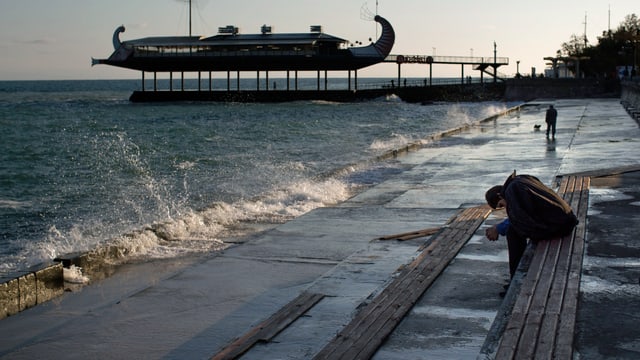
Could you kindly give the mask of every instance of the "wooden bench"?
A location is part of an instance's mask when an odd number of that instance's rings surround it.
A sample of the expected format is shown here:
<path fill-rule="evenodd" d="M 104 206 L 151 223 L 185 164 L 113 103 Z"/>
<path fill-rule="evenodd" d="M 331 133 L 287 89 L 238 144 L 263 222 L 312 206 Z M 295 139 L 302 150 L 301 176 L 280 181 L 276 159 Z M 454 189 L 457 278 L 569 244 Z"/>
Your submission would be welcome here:
<path fill-rule="evenodd" d="M 366 306 L 362 307 L 349 324 L 340 331 L 313 359 L 370 359 L 379 347 L 428 288 L 456 255 L 490 213 L 491 209 L 487 206 L 480 206 L 466 209 L 455 216 L 423 246 L 419 254 L 410 264 L 406 265 L 394 279 L 370 302 Z"/>
<path fill-rule="evenodd" d="M 523 280 L 509 319 L 497 349 L 495 359 L 572 359 L 574 332 L 582 266 L 590 181 L 590 177 L 568 176 L 562 179 L 558 192 L 571 206 L 580 221 L 571 235 L 538 242 L 533 251 L 533 256 L 524 280 Z"/>

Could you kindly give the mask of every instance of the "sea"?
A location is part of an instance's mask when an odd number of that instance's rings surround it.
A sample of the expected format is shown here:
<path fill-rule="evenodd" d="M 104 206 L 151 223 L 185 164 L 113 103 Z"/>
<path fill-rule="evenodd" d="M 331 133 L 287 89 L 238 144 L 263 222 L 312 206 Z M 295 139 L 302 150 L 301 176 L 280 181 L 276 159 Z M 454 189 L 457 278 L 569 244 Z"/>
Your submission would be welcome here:
<path fill-rule="evenodd" d="M 353 103 L 317 101 L 299 101 L 283 103 L 224 103 L 202 102 L 160 103 L 132 103 L 128 99 L 132 91 L 141 88 L 140 80 L 74 80 L 70 81 L 0 81 L 0 275 L 8 275 L 71 253 L 89 252 L 105 246 L 115 246 L 121 254 L 118 261 L 131 262 L 210 254 L 222 249 L 235 239 L 293 219 L 319 207 L 333 206 L 401 171 L 401 167 L 394 160 L 375 160 L 381 155 L 410 144 L 425 142 L 435 133 L 469 124 L 506 110 L 511 104 L 501 102 L 443 103 L 416 104 L 404 102 L 394 96 Z M 300 79 L 313 87 L 317 79 Z M 382 79 L 358 79 L 363 84 Z"/>

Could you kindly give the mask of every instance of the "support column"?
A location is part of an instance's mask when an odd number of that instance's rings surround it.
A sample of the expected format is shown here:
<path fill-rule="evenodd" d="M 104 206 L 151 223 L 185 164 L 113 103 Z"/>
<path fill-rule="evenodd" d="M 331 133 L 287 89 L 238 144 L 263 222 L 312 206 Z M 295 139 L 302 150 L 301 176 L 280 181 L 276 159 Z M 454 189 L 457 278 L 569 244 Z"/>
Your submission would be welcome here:
<path fill-rule="evenodd" d="M 494 42 L 494 65 L 493 63 L 494 72 L 493 76 L 494 82 L 495 84 L 497 81 L 497 46 L 495 40 Z"/>
<path fill-rule="evenodd" d="M 169 90 L 172 91 L 173 91 L 173 77 L 172 72 L 169 73 L 170 77 L 170 83 Z"/>
<path fill-rule="evenodd" d="M 324 90 L 326 91 L 328 88 L 328 72 L 326 69 L 324 72 Z"/>
<path fill-rule="evenodd" d="M 354 72 L 354 88 L 357 92 L 358 86 L 358 81 L 357 72 L 357 68 Z"/>
<path fill-rule="evenodd" d="M 256 81 L 257 89 L 255 90 L 259 91 L 260 89 L 260 84 L 259 80 L 260 76 L 259 77 L 260 72 L 258 71 L 257 70 Z"/>
<path fill-rule="evenodd" d="M 430 64 L 429 65 L 429 86 L 432 86 L 432 66 L 434 65 Z"/>
<path fill-rule="evenodd" d="M 398 87 L 402 86 L 401 85 L 401 65 L 402 64 L 398 63 L 397 80 Z"/>
<path fill-rule="evenodd" d="M 464 64 L 461 64 L 461 84 L 464 85 Z"/>
<path fill-rule="evenodd" d="M 348 70 L 348 90 L 351 91 L 351 70 Z"/>
<path fill-rule="evenodd" d="M 186 90 L 184 88 L 184 72 L 181 72 L 181 91 L 182 91 Z"/>
<path fill-rule="evenodd" d="M 198 71 L 198 92 L 202 91 L 201 90 L 201 73 L 202 72 Z"/>
<path fill-rule="evenodd" d="M 286 90 L 289 91 L 290 89 L 290 73 L 288 69 L 287 72 L 287 83 Z"/>
<path fill-rule="evenodd" d="M 212 73 L 213 72 L 209 71 L 209 92 L 213 91 L 212 90 Z"/>
<path fill-rule="evenodd" d="M 321 75 L 320 74 L 320 70 L 318 70 L 317 73 L 317 91 L 320 91 L 320 79 Z"/>
<path fill-rule="evenodd" d="M 145 73 L 146 72 L 142 71 L 142 86 L 141 86 L 143 93 L 145 90 Z"/>
<path fill-rule="evenodd" d="M 298 72 L 296 69 L 295 74 L 295 89 L 297 92 L 298 88 Z"/>
<path fill-rule="evenodd" d="M 237 76 L 236 80 L 237 86 L 237 91 L 240 91 L 240 71 L 237 71 Z"/>
<path fill-rule="evenodd" d="M 157 72 L 154 72 L 154 92 L 158 91 L 157 90 Z"/>

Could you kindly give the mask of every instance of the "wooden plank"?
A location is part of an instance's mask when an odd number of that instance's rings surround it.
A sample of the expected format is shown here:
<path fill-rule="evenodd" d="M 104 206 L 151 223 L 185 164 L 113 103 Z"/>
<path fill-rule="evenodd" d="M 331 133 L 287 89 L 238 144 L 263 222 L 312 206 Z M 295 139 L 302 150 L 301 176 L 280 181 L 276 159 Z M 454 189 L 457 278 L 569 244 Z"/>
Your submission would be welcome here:
<path fill-rule="evenodd" d="M 573 343 L 580 282 L 582 269 L 584 248 L 587 222 L 587 216 L 589 197 L 590 178 L 586 177 L 581 179 L 583 184 L 581 189 L 580 202 L 577 211 L 577 215 L 580 221 L 575 231 L 575 244 L 572 256 L 571 268 L 569 272 L 567 289 L 563 303 L 555 351 L 556 358 L 573 358 Z"/>
<path fill-rule="evenodd" d="M 297 297 L 266 320 L 255 326 L 242 336 L 238 338 L 228 345 L 222 350 L 211 358 L 213 360 L 223 360 L 236 359 L 247 351 L 258 342 L 262 341 L 264 342 L 269 341 L 307 311 L 321 300 L 326 295 L 314 293 L 304 292 Z"/>
<path fill-rule="evenodd" d="M 382 236 L 377 240 L 408 240 L 427 236 L 432 235 L 438 232 L 441 229 L 439 228 L 429 228 L 416 231 L 402 233 L 398 234 Z"/>
<path fill-rule="evenodd" d="M 447 223 L 413 261 L 405 267 L 397 277 L 377 296 L 354 317 L 350 323 L 345 326 L 341 332 L 316 355 L 313 359 L 369 359 L 375 352 L 420 297 L 435 280 L 489 214 L 491 210 L 486 205 L 463 210 L 450 219 Z"/>

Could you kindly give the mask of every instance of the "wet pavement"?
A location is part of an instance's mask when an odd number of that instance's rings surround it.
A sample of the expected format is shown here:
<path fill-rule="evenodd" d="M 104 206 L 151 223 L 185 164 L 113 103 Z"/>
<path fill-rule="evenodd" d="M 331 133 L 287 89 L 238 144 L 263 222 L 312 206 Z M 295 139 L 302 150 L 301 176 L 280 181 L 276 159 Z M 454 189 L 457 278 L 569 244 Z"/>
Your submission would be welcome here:
<path fill-rule="evenodd" d="M 213 258 L 166 261 L 121 267 L 114 275 L 82 289 L 0 321 L 0 358 L 29 359 L 45 356 L 72 359 L 98 358 L 199 359 L 209 358 L 231 341 L 273 314 L 303 291 L 324 294 L 323 299 L 269 342 L 256 344 L 241 359 L 310 359 L 347 324 L 360 307 L 383 289 L 400 267 L 412 261 L 427 238 L 404 241 L 377 241 L 380 236 L 441 226 L 461 208 L 482 204 L 486 188 L 501 183 L 513 170 L 537 176 L 548 185 L 559 175 L 602 170 L 592 181 L 587 240 L 576 332 L 576 350 L 581 359 L 640 358 L 640 330 L 637 326 L 640 301 L 640 221 L 640 129 L 616 99 L 539 100 L 526 105 L 521 110 L 436 140 L 424 147 L 393 160 L 401 171 L 379 184 L 334 207 L 316 209 L 292 221 L 246 239 Z M 503 300 L 499 295 L 508 279 L 506 241 L 490 242 L 483 238 L 484 229 L 505 217 L 503 212 L 493 213 L 407 315 L 375 355 L 373 359 L 476 359 Z M 552 102 L 558 110 L 558 128 L 555 141 L 544 138 L 544 111 Z M 604 175 L 622 167 L 626 170 L 608 177 Z M 542 132 L 533 128 L 541 123 Z"/>
<path fill-rule="evenodd" d="M 592 188 L 590 192 L 590 209 L 588 215 L 588 242 L 583 265 L 580 303 L 578 309 L 576 343 L 582 359 L 601 359 L 605 358 L 626 359 L 640 359 L 640 312 L 640 236 L 640 170 L 619 175 L 592 178 Z"/>

